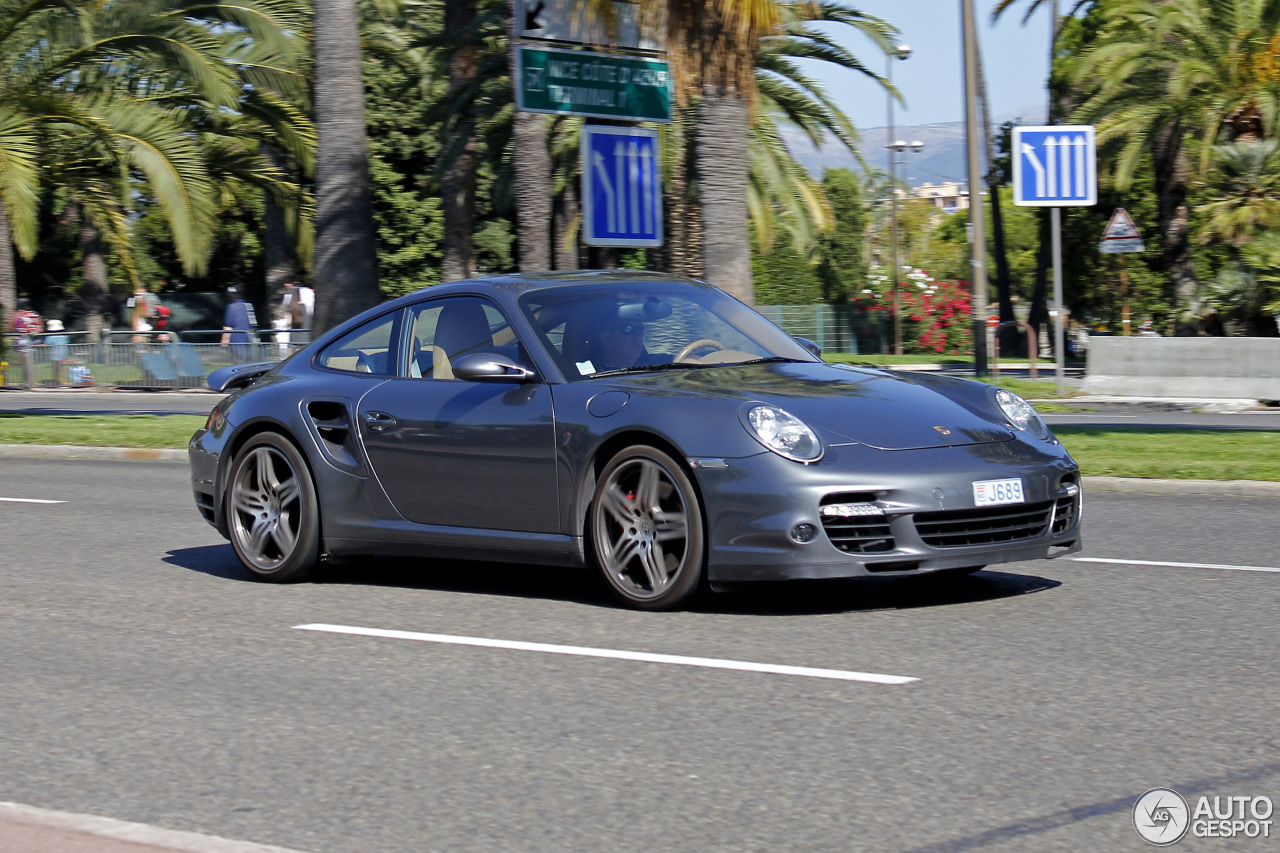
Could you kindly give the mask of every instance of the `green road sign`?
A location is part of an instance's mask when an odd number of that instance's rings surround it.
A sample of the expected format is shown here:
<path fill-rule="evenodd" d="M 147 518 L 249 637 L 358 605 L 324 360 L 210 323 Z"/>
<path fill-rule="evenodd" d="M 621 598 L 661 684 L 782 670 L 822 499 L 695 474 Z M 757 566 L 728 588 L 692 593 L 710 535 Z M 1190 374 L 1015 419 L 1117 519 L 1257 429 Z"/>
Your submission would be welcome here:
<path fill-rule="evenodd" d="M 568 114 L 599 118 L 638 121 L 667 122 L 671 120 L 672 85 L 669 64 L 664 60 L 581 51 L 540 48 L 520 45 L 517 51 L 517 105 L 520 110 L 554 114 Z"/>

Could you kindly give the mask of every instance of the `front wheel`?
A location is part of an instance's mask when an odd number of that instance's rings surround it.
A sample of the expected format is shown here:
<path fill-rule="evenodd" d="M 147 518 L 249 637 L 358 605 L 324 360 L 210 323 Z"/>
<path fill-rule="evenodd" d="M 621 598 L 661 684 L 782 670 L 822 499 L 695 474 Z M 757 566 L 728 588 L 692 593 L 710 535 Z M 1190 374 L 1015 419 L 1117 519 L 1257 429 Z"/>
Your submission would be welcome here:
<path fill-rule="evenodd" d="M 671 610 L 688 602 L 697 591 L 703 568 L 703 529 L 700 506 L 692 483 L 675 460 L 653 447 L 633 446 L 618 453 L 606 466 L 598 480 L 589 516 L 592 556 L 613 593 L 627 605 L 644 610 Z"/>
<path fill-rule="evenodd" d="M 312 478 L 301 454 L 287 439 L 274 433 L 262 433 L 250 439 L 233 461 L 226 494 L 226 511 L 231 543 L 240 562 L 259 579 L 275 582 L 302 580 L 317 564 L 319 551 L 319 510 Z"/>

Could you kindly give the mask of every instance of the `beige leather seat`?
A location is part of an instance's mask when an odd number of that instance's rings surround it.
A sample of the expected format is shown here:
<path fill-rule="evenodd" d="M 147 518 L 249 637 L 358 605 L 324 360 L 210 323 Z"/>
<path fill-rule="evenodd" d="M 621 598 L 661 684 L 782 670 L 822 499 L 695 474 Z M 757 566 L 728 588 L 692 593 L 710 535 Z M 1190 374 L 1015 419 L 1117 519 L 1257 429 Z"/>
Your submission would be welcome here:
<path fill-rule="evenodd" d="M 450 303 L 442 309 L 437 325 L 433 357 L 433 377 L 440 379 L 453 379 L 452 362 L 461 356 L 479 352 L 493 351 L 494 346 L 489 323 L 481 303 L 472 301 Z"/>

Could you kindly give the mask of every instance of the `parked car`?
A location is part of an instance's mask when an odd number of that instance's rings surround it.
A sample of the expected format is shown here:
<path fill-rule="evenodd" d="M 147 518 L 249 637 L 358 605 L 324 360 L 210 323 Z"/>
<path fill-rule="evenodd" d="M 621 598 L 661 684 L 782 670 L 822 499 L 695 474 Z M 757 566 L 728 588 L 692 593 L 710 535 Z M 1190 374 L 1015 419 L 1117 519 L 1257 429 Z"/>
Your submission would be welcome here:
<path fill-rule="evenodd" d="M 341 325 L 282 363 L 228 367 L 209 376 L 213 390 L 230 391 L 191 440 L 189 450 L 196 504 L 250 572 L 267 581 L 297 581 L 325 558 L 385 554 L 512 561 L 534 565 L 595 566 L 621 602 L 654 610 L 681 606 L 699 589 L 738 582 L 971 572 L 990 564 L 1058 556 L 1080 548 L 1081 493 L 1078 466 L 1029 404 L 1010 392 L 959 378 L 823 363 L 811 343 L 793 338 L 745 305 L 705 282 L 633 271 L 496 276 L 434 287 L 378 306 Z"/>

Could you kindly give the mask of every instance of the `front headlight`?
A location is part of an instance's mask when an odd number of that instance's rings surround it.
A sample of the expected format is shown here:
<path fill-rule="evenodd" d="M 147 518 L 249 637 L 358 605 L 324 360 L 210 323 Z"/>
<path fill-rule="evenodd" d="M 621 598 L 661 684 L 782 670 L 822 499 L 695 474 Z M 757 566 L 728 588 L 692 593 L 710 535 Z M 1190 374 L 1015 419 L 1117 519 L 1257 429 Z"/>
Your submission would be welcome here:
<path fill-rule="evenodd" d="M 814 462 L 821 458 L 824 450 L 816 434 L 802 421 L 780 408 L 758 403 L 746 410 L 743 420 L 744 424 L 755 439 L 772 451 L 786 458 L 801 462 Z"/>
<path fill-rule="evenodd" d="M 1016 428 L 1030 433 L 1038 438 L 1044 439 L 1049 436 L 1048 427 L 1032 406 L 1019 396 L 1004 389 L 998 389 L 995 394 L 996 402 L 1010 423 Z"/>

